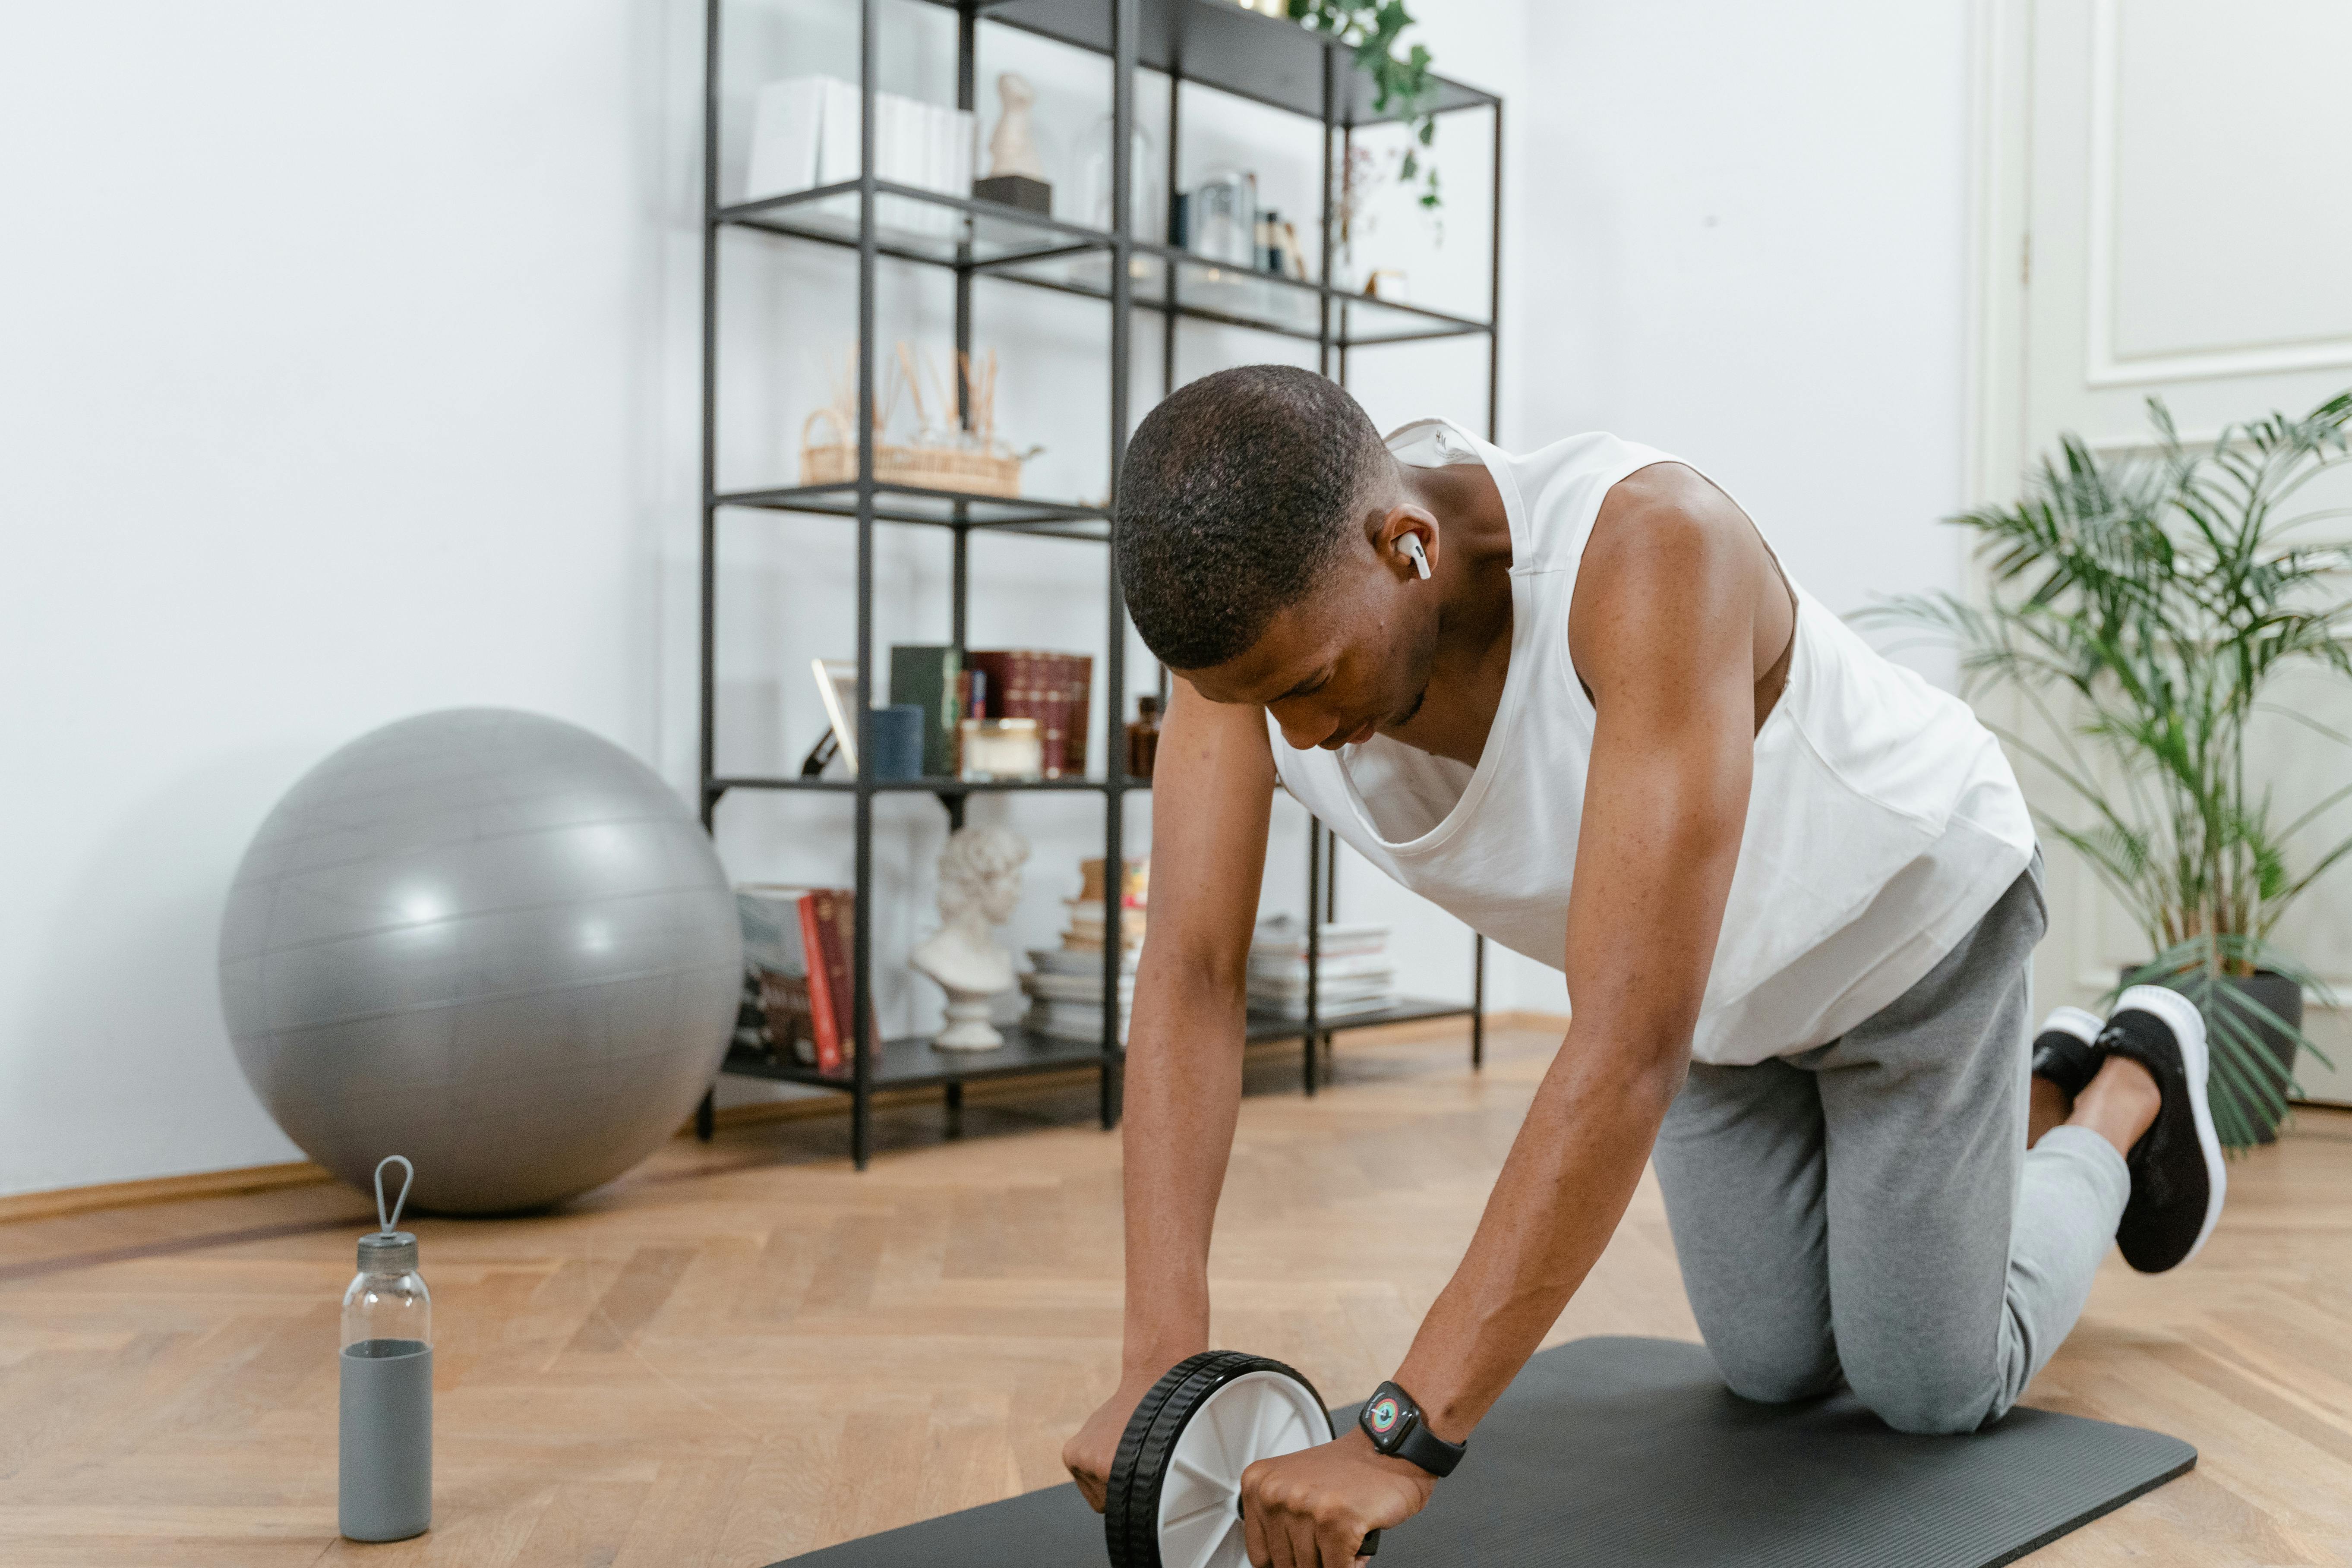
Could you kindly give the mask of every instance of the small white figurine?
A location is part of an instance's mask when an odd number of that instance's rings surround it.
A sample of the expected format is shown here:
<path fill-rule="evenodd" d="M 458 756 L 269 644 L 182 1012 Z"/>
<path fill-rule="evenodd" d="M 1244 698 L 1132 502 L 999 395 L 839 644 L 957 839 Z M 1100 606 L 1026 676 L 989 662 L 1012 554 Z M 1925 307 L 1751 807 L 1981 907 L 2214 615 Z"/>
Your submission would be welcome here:
<path fill-rule="evenodd" d="M 1006 72 L 1000 75 L 997 85 L 1001 106 L 1000 119 L 988 144 L 991 156 L 990 177 L 1020 175 L 1044 182 L 1045 174 L 1034 138 L 1030 116 L 1035 96 L 1034 88 L 1020 74 Z"/>
<path fill-rule="evenodd" d="M 948 994 L 947 1026 L 932 1042 L 941 1049 L 981 1050 L 1001 1047 L 1003 1037 L 990 1024 L 990 1000 L 1016 984 L 1012 956 L 991 941 L 991 927 L 1009 920 L 1020 898 L 1022 867 L 1031 852 L 1027 842 L 1006 827 L 969 825 L 950 836 L 940 859 L 938 904 L 943 927 L 915 949 L 910 966 L 940 984 Z"/>

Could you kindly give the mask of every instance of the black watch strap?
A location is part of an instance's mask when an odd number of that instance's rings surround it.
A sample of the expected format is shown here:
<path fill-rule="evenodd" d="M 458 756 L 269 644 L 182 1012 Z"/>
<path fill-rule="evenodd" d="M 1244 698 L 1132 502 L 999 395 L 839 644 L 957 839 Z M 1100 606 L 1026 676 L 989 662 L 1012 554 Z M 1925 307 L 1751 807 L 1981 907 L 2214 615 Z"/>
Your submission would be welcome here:
<path fill-rule="evenodd" d="M 1416 1402 L 1399 1385 L 1390 1381 L 1381 1384 L 1360 1411 L 1359 1424 L 1381 1453 L 1406 1459 L 1439 1479 L 1450 1475 L 1466 1453 L 1466 1444 L 1449 1443 L 1430 1431 Z"/>

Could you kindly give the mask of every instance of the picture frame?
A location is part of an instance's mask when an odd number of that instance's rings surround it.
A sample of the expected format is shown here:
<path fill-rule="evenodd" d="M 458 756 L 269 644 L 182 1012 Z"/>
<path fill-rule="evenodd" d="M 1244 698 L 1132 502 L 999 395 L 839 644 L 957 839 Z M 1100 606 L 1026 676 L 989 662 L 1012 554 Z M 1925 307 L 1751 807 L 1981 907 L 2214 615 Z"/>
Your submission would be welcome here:
<path fill-rule="evenodd" d="M 857 730 L 854 716 L 857 708 L 857 666 L 855 660 L 830 660 L 820 658 L 812 659 L 812 671 L 830 725 L 835 742 L 850 775 L 855 778 L 858 771 Z"/>

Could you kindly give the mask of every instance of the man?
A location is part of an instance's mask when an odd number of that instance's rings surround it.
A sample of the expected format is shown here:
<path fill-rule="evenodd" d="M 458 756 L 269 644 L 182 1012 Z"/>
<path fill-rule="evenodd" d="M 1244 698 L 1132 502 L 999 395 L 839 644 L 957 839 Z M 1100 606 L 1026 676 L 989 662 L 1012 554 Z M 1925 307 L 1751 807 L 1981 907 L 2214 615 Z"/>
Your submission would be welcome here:
<path fill-rule="evenodd" d="M 2196 1249 L 2219 1211 L 2224 1179 L 2205 1103 L 2203 1026 L 2176 994 L 2135 987 L 2107 1024 L 2065 1008 L 2026 1052 L 2028 958 L 2046 922 L 2031 819 L 1999 746 L 1961 703 L 1886 662 L 1790 581 L 1746 514 L 1691 467 L 1602 434 L 1512 458 L 1437 420 L 1381 438 L 1343 389 L 1298 369 L 1254 365 L 1195 381 L 1153 409 L 1133 437 L 1119 485 L 1118 567 L 1138 632 L 1179 677 L 1155 766 L 1154 858 L 1186 873 L 1155 879 L 1152 932 L 1138 974 L 1125 1102 L 1126 1326 L 1121 1384 L 1066 1446 L 1066 1462 L 1097 1509 L 1120 1431 L 1154 1380 L 1209 1341 L 1206 1257 L 1240 1097 L 1245 971 L 1276 780 L 1375 865 L 1504 944 L 1564 970 L 1574 1015 L 1460 1263 L 1393 1376 L 1394 1403 L 1331 1444 L 1251 1467 L 1242 1496 L 1250 1562 L 1284 1568 L 1339 1568 L 1365 1533 L 1416 1513 L 1587 1273 L 1654 1158 L 1695 1316 L 1730 1389 L 1761 1402 L 1803 1400 L 1843 1384 L 1896 1428 L 1964 1433 L 2003 1415 L 2072 1326 L 2111 1237 L 2141 1269 L 2169 1268 Z"/>

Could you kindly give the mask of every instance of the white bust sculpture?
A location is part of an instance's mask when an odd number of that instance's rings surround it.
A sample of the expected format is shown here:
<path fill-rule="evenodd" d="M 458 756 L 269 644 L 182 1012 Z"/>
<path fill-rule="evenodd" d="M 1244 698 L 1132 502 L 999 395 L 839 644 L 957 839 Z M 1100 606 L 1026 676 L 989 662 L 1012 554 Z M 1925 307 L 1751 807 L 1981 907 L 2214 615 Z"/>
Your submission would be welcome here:
<path fill-rule="evenodd" d="M 989 1023 L 990 999 L 1014 987 L 1015 978 L 1012 956 L 991 941 L 991 927 L 1010 919 L 1021 893 L 1021 868 L 1031 852 L 1025 840 L 1007 828 L 994 826 L 968 826 L 952 834 L 940 859 L 938 905 L 944 925 L 915 949 L 910 966 L 940 984 L 948 994 L 947 1026 L 932 1044 L 943 1049 L 991 1049 L 1003 1045 L 1003 1036 Z"/>
<path fill-rule="evenodd" d="M 1035 96 L 1034 88 L 1020 74 L 1006 72 L 1000 75 L 997 85 L 1001 106 L 1000 119 L 988 144 L 991 156 L 990 176 L 1021 175 L 1043 182 L 1046 177 L 1034 138 L 1030 115 Z"/>

